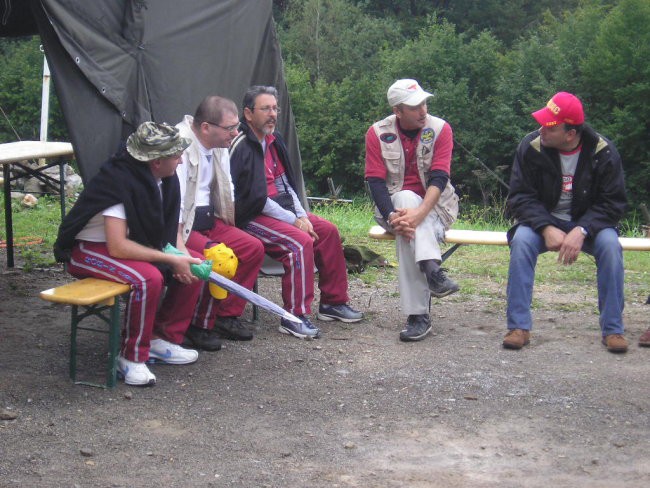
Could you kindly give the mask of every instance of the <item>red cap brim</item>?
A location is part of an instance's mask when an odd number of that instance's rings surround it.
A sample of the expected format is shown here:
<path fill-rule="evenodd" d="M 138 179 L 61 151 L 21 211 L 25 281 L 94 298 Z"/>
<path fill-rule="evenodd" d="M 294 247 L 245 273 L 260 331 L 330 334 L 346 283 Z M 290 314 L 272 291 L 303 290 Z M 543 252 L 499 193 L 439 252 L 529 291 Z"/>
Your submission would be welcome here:
<path fill-rule="evenodd" d="M 550 126 L 557 125 L 559 122 L 555 115 L 546 107 L 545 107 L 531 114 L 541 126 Z"/>

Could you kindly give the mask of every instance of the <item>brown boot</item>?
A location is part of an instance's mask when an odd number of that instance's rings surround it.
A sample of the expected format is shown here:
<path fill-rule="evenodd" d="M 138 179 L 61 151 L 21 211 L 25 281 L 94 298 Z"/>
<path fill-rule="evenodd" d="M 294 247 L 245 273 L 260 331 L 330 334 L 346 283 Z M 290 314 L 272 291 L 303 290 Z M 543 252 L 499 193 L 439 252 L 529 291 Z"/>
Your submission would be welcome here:
<path fill-rule="evenodd" d="M 608 351 L 614 353 L 623 353 L 627 352 L 628 348 L 628 342 L 622 334 L 611 334 L 603 337 L 602 342 L 607 348 Z"/>
<path fill-rule="evenodd" d="M 644 347 L 650 347 L 650 328 L 647 330 L 640 336 L 639 341 L 639 346 Z"/>
<path fill-rule="evenodd" d="M 502 345 L 507 349 L 520 349 L 524 346 L 529 344 L 530 335 L 530 331 L 521 329 L 510 329 L 504 338 Z"/>

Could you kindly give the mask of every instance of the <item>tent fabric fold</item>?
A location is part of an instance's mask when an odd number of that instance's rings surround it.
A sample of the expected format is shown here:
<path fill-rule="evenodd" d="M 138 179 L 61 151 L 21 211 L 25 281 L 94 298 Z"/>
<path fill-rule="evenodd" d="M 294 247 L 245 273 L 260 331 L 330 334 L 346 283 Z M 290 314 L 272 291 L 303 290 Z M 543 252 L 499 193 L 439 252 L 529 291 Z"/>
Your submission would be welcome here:
<path fill-rule="evenodd" d="M 24 18 L 24 7 L 28 3 L 43 44 L 82 178 L 86 181 L 96 173 L 100 166 L 141 122 L 148 120 L 176 124 L 186 114 L 191 114 L 205 95 L 216 94 L 233 99 L 239 107 L 247 87 L 255 84 L 274 85 L 279 89 L 281 113 L 277 128 L 284 134 L 292 159 L 300 165 L 298 142 L 283 70 L 282 58 L 273 20 L 271 0 L 92 0 L 26 0 L 10 18 Z M 11 25 L 4 25 L 0 31 L 0 35 L 11 35 Z"/>

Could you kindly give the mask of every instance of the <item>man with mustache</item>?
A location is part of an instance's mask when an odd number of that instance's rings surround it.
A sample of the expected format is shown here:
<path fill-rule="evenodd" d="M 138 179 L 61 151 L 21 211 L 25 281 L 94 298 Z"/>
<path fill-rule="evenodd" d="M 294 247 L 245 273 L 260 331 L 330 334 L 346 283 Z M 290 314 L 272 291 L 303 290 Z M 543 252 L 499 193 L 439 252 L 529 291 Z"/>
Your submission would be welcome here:
<path fill-rule="evenodd" d="M 549 251 L 558 251 L 558 262 L 567 266 L 574 263 L 582 250 L 594 256 L 597 269 L 598 301 L 602 342 L 610 353 L 625 353 L 629 347 L 624 335 L 622 315 L 624 304 L 624 272 L 622 250 L 618 238 L 617 226 L 626 209 L 626 197 L 622 161 L 614 144 L 586 124 L 582 103 L 575 95 L 565 92 L 558 92 L 547 102 L 546 106 L 531 114 L 541 127 L 523 138 L 516 151 L 512 168 L 507 206 L 508 214 L 515 219 L 516 225 L 509 230 L 510 260 L 507 290 L 507 333 L 502 343 L 504 348 L 517 350 L 529 344 L 532 325 L 531 307 L 536 263 L 539 254 Z"/>
<path fill-rule="evenodd" d="M 182 153 L 183 164 L 178 166 L 177 171 L 180 180 L 182 233 L 186 247 L 202 254 L 204 250 L 222 243 L 231 248 L 239 261 L 233 280 L 248 289 L 252 289 L 264 258 L 264 249 L 259 241 L 235 226 L 234 191 L 231 180 L 228 147 L 239 132 L 238 109 L 233 101 L 216 95 L 211 95 L 204 98 L 197 108 L 193 117 L 187 114 L 177 126 L 182 136 L 188 138 L 193 143 Z M 215 351 L 221 348 L 221 339 L 246 341 L 253 338 L 252 332 L 242 324 L 239 318 L 244 310 L 246 301 L 232 293 L 217 300 L 210 294 L 208 283 L 204 283 L 191 325 L 186 332 L 186 343 L 200 349 Z"/>
<path fill-rule="evenodd" d="M 427 113 L 427 99 L 433 95 L 422 89 L 415 79 L 400 79 L 388 89 L 387 98 L 394 114 L 370 126 L 366 134 L 366 158 L 365 175 L 376 207 L 375 218 L 380 225 L 396 236 L 396 251 L 399 264 L 398 277 L 402 312 L 408 316 L 406 326 L 400 333 L 400 340 L 408 342 L 423 340 L 432 327 L 429 315 L 430 296 L 440 298 L 458 291 L 458 285 L 447 277 L 441 266 L 441 253 L 439 243 L 444 240 L 444 233 L 455 220 L 458 210 L 458 199 L 449 181 L 453 141 L 452 129 L 447 122 Z"/>
<path fill-rule="evenodd" d="M 284 270 L 282 281 L 282 293 L 284 308 L 301 319 L 302 323 L 297 325 L 282 318 L 279 331 L 300 338 L 318 338 L 321 331 L 309 320 L 314 293 L 314 264 L 319 272 L 320 303 L 317 318 L 326 321 L 337 320 L 350 323 L 360 321 L 364 315 L 349 306 L 347 271 L 340 235 L 336 226 L 326 220 L 308 212 L 303 207 L 295 190 L 295 169 L 291 164 L 285 144 L 275 129 L 279 112 L 277 90 L 271 86 L 253 86 L 244 94 L 241 133 L 233 142 L 230 150 L 231 172 L 235 189 L 235 213 L 237 226 L 262 241 L 267 254 L 282 263 Z"/>

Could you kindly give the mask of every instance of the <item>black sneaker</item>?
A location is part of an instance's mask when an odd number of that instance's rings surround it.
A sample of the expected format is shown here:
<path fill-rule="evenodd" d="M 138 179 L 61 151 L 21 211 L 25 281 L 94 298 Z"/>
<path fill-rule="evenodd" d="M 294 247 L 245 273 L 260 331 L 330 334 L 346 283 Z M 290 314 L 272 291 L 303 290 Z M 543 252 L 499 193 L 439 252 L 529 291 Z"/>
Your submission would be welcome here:
<path fill-rule="evenodd" d="M 211 351 L 217 351 L 221 349 L 222 345 L 219 337 L 214 330 L 195 327 L 189 327 L 186 332 L 182 346 Z"/>
<path fill-rule="evenodd" d="M 441 298 L 456 292 L 459 290 L 459 285 L 446 276 L 445 269 L 441 268 L 436 272 L 427 277 L 428 285 L 431 295 L 437 298 Z"/>
<path fill-rule="evenodd" d="M 245 327 L 237 317 L 217 317 L 214 328 L 214 331 L 223 339 L 239 341 L 247 341 L 253 339 L 253 333 L 246 327 Z"/>
<path fill-rule="evenodd" d="M 329 321 L 338 320 L 343 322 L 350 323 L 361 321 L 363 318 L 363 313 L 355 310 L 346 304 L 336 305 L 329 305 L 320 303 L 317 317 L 318 319 L 324 321 Z"/>
<path fill-rule="evenodd" d="M 401 341 L 408 342 L 420 341 L 430 332 L 432 328 L 428 314 L 423 314 L 419 315 L 410 315 L 408 316 L 406 328 L 401 331 L 399 336 Z"/>

